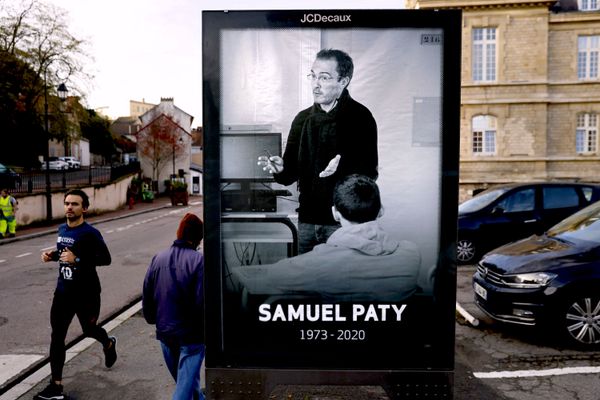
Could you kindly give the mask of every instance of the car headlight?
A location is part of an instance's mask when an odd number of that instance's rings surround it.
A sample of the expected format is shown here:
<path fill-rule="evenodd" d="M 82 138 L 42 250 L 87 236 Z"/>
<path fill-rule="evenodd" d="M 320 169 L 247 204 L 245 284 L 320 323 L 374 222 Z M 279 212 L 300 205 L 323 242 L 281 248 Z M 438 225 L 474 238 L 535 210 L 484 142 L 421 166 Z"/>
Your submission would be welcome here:
<path fill-rule="evenodd" d="M 539 288 L 547 286 L 557 275 L 553 273 L 545 272 L 536 272 L 538 273 L 533 273 L 510 275 L 503 276 L 502 280 L 507 286 L 517 288 Z"/>

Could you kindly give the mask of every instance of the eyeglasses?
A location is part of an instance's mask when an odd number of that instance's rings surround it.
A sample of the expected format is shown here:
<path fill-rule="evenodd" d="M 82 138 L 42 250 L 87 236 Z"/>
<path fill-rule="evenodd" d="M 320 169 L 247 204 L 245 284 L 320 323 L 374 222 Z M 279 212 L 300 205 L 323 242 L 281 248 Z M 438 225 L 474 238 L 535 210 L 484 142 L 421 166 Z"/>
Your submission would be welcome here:
<path fill-rule="evenodd" d="M 327 83 L 330 82 L 336 78 L 326 75 L 320 75 L 318 76 L 313 73 L 308 73 L 310 74 L 306 75 L 307 79 L 312 82 L 317 81 L 321 84 Z"/>

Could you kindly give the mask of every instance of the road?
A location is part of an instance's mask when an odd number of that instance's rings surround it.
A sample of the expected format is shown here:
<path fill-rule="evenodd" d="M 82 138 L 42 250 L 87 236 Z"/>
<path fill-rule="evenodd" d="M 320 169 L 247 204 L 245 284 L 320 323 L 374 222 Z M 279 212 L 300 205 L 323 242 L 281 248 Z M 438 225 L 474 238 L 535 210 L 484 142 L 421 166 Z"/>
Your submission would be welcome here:
<path fill-rule="evenodd" d="M 39 256 L 43 251 L 55 248 L 56 235 L 52 234 L 8 244 L 1 247 L 0 258 L 0 335 L 0 356 L 11 355 L 21 357 L 26 361 L 47 355 L 50 334 L 49 315 L 52 296 L 57 277 L 56 263 L 42 263 Z M 111 252 L 113 263 L 107 267 L 99 267 L 98 272 L 103 286 L 102 299 L 101 320 L 140 297 L 143 278 L 150 260 L 156 252 L 169 246 L 174 239 L 178 224 L 183 214 L 188 211 L 202 215 L 201 205 L 194 206 L 159 210 L 110 222 L 95 224 L 103 236 Z M 67 341 L 81 335 L 81 330 L 78 323 L 74 322 L 71 327 Z"/>

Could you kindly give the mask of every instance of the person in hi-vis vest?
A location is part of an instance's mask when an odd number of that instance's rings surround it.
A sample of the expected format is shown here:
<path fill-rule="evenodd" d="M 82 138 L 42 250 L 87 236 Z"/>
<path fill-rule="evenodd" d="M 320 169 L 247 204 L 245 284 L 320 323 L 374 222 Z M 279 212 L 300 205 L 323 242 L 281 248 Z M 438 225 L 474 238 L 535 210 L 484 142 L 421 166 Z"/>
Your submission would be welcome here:
<path fill-rule="evenodd" d="M 13 237 L 16 235 L 16 212 L 18 208 L 18 203 L 16 199 L 8 194 L 8 189 L 2 189 L 0 195 L 0 238 Z"/>

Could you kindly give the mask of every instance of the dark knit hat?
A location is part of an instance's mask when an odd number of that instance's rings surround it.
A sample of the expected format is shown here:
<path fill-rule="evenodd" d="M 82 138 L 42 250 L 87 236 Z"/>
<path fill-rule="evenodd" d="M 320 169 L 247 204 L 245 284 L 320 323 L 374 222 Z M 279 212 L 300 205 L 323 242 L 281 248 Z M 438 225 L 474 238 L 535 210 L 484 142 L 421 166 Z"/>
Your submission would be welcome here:
<path fill-rule="evenodd" d="M 185 241 L 192 243 L 200 243 L 203 238 L 203 222 L 195 215 L 191 213 L 187 213 L 182 219 L 177 230 L 177 239 Z"/>

